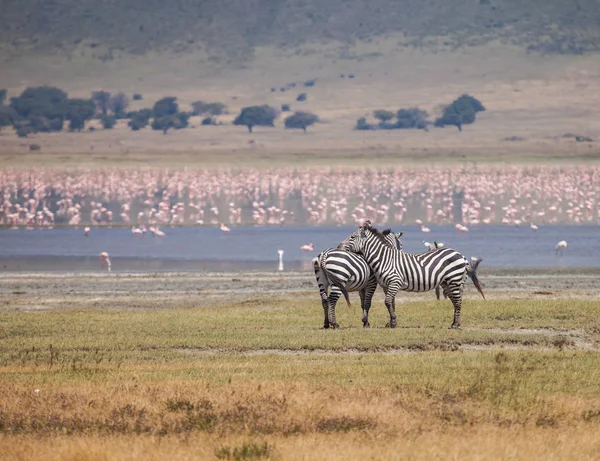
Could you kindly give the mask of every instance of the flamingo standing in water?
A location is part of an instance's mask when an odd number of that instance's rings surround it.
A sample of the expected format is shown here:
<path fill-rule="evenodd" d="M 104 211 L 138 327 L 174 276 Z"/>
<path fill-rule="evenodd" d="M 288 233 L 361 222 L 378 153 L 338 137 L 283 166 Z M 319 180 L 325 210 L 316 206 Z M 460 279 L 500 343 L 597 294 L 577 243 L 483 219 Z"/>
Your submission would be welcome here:
<path fill-rule="evenodd" d="M 562 240 L 558 242 L 555 247 L 556 254 L 562 256 L 563 254 L 564 249 L 567 247 L 567 242 L 564 240 Z"/>
<path fill-rule="evenodd" d="M 85 227 L 84 230 L 84 236 L 87 237 L 88 237 L 91 229 L 89 228 L 91 227 Z"/>
<path fill-rule="evenodd" d="M 307 245 L 303 245 L 299 248 L 303 251 L 308 252 L 314 251 L 314 247 L 312 242 L 311 242 Z"/>
<path fill-rule="evenodd" d="M 108 253 L 106 252 L 101 252 L 100 254 L 100 258 L 101 266 L 107 268 L 108 272 L 111 272 L 111 261 Z"/>
<path fill-rule="evenodd" d="M 131 231 L 133 235 L 137 238 L 143 237 L 144 233 L 142 229 L 134 226 L 132 226 Z"/>
<path fill-rule="evenodd" d="M 227 234 L 230 233 L 230 228 L 225 225 L 224 223 L 220 223 L 220 230 Z"/>

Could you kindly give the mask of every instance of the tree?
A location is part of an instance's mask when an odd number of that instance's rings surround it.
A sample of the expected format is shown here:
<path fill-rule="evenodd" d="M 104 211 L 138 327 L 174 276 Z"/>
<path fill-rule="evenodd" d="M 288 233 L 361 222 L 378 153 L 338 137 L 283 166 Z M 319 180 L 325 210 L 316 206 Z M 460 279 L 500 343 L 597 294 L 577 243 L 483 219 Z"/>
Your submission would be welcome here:
<path fill-rule="evenodd" d="M 122 92 L 120 92 L 110 98 L 110 109 L 116 117 L 117 119 L 121 118 L 125 118 L 125 113 L 129 103 L 128 97 Z"/>
<path fill-rule="evenodd" d="M 111 105 L 111 94 L 106 91 L 101 90 L 92 92 L 92 96 L 91 97 L 94 102 L 96 106 L 98 111 L 102 112 L 102 115 L 106 115 L 110 109 Z"/>
<path fill-rule="evenodd" d="M 16 115 L 15 111 L 12 108 L 4 106 L 0 106 L 0 127 L 13 125 L 12 124 L 14 123 Z"/>
<path fill-rule="evenodd" d="M 388 122 L 389 120 L 393 119 L 395 115 L 392 111 L 384 110 L 374 110 L 373 113 L 374 117 L 378 119 L 382 123 Z"/>
<path fill-rule="evenodd" d="M 66 93 L 59 88 L 46 86 L 40 87 L 30 87 L 24 90 L 19 97 L 11 98 L 10 106 L 15 112 L 18 118 L 25 119 L 29 119 L 36 116 L 41 117 L 45 117 L 52 120 L 57 119 L 61 121 L 60 125 L 62 130 L 62 121 L 66 118 L 68 110 L 68 98 Z"/>
<path fill-rule="evenodd" d="M 164 97 L 155 103 L 152 110 L 154 118 L 161 118 L 166 116 L 175 115 L 178 111 L 178 105 L 176 101 L 177 97 Z"/>
<path fill-rule="evenodd" d="M 67 118 L 70 122 L 69 129 L 74 130 L 80 130 L 84 128 L 85 122 L 94 116 L 96 109 L 96 103 L 91 99 L 72 98 L 68 100 L 68 107 Z"/>
<path fill-rule="evenodd" d="M 318 117 L 314 114 L 306 112 L 297 112 L 292 115 L 286 118 L 284 123 L 286 129 L 303 129 L 306 134 L 307 131 L 307 127 L 314 124 L 318 121 Z"/>
<path fill-rule="evenodd" d="M 168 129 L 172 128 L 176 129 L 180 129 L 184 128 L 188 126 L 189 114 L 182 112 L 177 113 L 169 115 L 165 115 L 154 119 L 151 128 L 154 130 L 162 130 L 164 135 L 167 133 Z"/>
<path fill-rule="evenodd" d="M 243 108 L 232 124 L 237 125 L 242 125 L 247 127 L 249 132 L 252 133 L 252 128 L 255 126 L 274 126 L 274 120 L 278 114 L 275 109 L 267 105 L 263 105 L 259 106 L 252 106 Z"/>
<path fill-rule="evenodd" d="M 4 103 L 6 99 L 7 94 L 7 90 L 5 89 L 0 89 L 0 106 L 4 105 Z"/>

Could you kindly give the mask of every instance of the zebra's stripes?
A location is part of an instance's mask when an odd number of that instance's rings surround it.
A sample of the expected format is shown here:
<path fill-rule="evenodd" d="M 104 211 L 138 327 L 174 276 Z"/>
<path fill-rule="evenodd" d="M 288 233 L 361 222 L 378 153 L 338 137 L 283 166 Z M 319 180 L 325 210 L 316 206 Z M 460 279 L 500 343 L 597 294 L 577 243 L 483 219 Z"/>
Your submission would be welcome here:
<path fill-rule="evenodd" d="M 342 294 L 350 306 L 348 293 L 358 291 L 360 296 L 362 312 L 363 327 L 370 327 L 368 316 L 372 298 L 377 286 L 377 280 L 371 269 L 362 256 L 340 249 L 330 248 L 322 252 L 312 260 L 316 279 L 319 288 L 324 314 L 324 328 L 338 328 L 339 326 L 336 320 L 335 309 L 338 300 Z M 385 245 L 402 250 L 400 238 L 402 232 L 396 235 L 388 229 L 381 233 L 382 239 Z"/>
<path fill-rule="evenodd" d="M 477 258 L 471 266 L 463 255 L 455 250 L 448 248 L 435 248 L 421 254 L 408 254 L 387 245 L 382 234 L 367 222 L 340 244 L 338 248 L 363 255 L 385 293 L 385 303 L 390 316 L 389 327 L 396 328 L 395 298 L 398 291 L 422 292 L 431 290 L 440 285 L 444 293 L 452 301 L 454 308 L 454 319 L 450 328 L 460 328 L 460 320 L 463 289 L 467 275 L 471 278 L 478 291 L 485 298 L 476 273 L 477 266 L 482 261 Z"/>

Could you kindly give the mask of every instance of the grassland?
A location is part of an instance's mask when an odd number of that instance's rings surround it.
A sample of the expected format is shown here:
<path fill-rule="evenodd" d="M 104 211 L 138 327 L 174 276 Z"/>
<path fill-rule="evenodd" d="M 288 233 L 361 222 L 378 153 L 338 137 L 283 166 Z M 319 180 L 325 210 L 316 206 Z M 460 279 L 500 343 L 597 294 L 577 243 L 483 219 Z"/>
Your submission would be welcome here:
<path fill-rule="evenodd" d="M 589 295 L 535 295 L 524 289 L 517 293 L 490 289 L 487 302 L 468 294 L 463 310 L 463 331 L 450 331 L 451 307 L 425 295 L 408 298 L 398 306 L 399 329 L 384 329 L 387 318 L 378 296 L 371 313 L 373 329 L 362 329 L 359 308 L 338 307 L 339 331 L 322 330 L 322 310 L 315 289 L 227 295 L 228 291 L 178 292 L 177 276 L 96 277 L 90 276 L 3 278 L 0 299 L 0 441 L 3 459 L 436 459 L 595 459 L 600 448 L 597 434 L 600 429 L 600 326 L 595 286 Z M 111 279 L 114 290 L 102 291 Z M 165 284 L 171 286 L 172 292 L 160 292 Z M 269 283 L 287 285 L 274 277 Z"/>

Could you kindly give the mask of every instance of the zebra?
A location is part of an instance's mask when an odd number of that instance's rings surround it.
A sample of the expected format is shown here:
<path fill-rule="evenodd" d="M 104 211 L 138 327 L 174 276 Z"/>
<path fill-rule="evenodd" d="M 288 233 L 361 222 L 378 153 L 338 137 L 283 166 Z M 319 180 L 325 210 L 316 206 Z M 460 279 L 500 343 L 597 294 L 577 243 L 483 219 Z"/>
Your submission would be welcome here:
<path fill-rule="evenodd" d="M 470 277 L 480 294 L 485 298 L 476 270 L 482 259 L 478 258 L 473 259 L 473 264 L 469 264 L 465 257 L 455 250 L 448 248 L 435 248 L 421 254 L 408 254 L 400 250 L 392 248 L 385 244 L 384 235 L 372 227 L 370 222 L 366 222 L 341 243 L 338 248 L 352 252 L 362 254 L 374 273 L 385 294 L 385 304 L 388 310 L 390 317 L 389 327 L 395 328 L 397 324 L 395 309 L 395 298 L 398 291 L 422 292 L 431 290 L 440 285 L 445 293 L 450 299 L 454 307 L 454 318 L 450 328 L 459 330 L 461 321 L 462 294 L 467 274 Z"/>
<path fill-rule="evenodd" d="M 343 250 L 334 248 L 330 248 L 323 251 L 312 260 L 315 276 L 319 288 L 324 314 L 324 328 L 339 328 L 335 314 L 335 307 L 340 295 L 344 294 L 347 304 L 351 305 L 348 292 L 359 291 L 363 315 L 362 317 L 363 327 L 370 327 L 368 316 L 372 299 L 377 286 L 377 281 L 371 269 L 362 256 Z M 402 249 L 402 245 L 400 239 L 402 232 L 395 234 L 388 228 L 381 233 L 384 244 L 393 248 Z"/>

